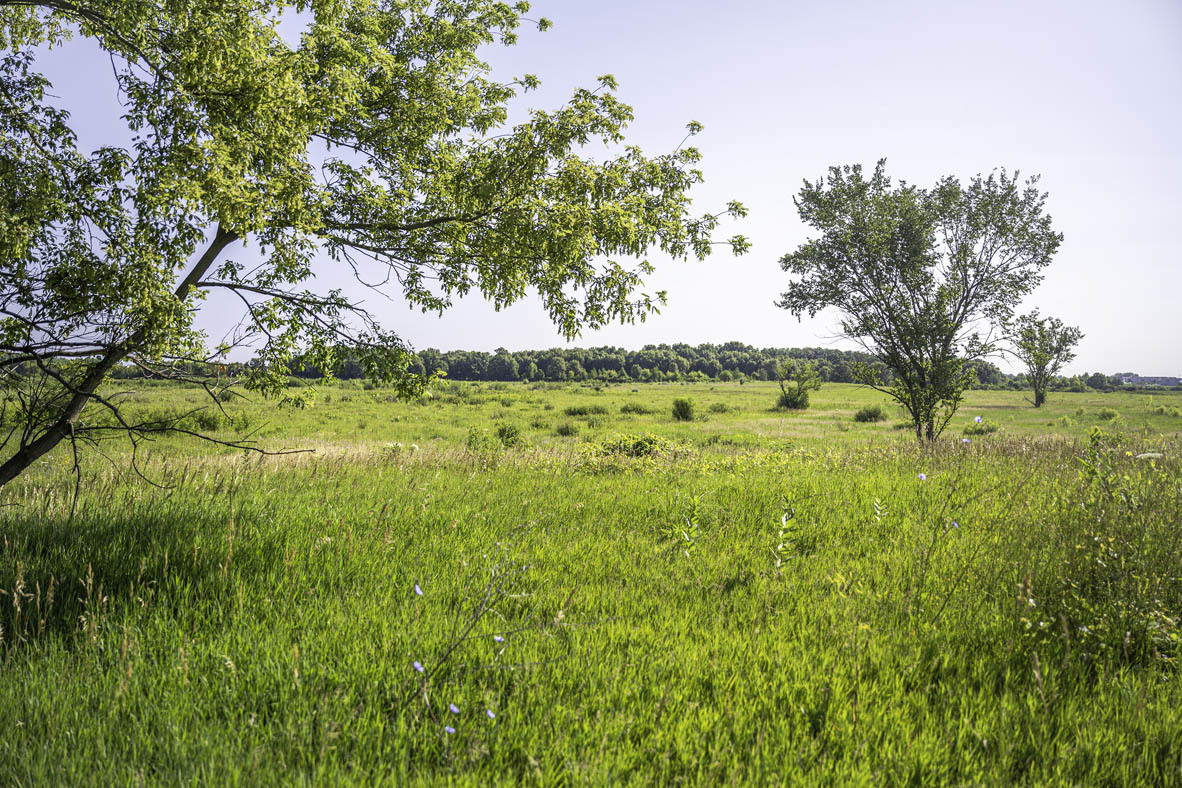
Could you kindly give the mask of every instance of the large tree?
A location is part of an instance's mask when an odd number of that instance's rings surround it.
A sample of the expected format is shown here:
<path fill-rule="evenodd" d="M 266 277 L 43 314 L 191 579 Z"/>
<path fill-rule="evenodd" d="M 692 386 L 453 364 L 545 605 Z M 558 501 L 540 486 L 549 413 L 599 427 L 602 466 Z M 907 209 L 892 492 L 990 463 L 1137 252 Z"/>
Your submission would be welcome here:
<path fill-rule="evenodd" d="M 1035 287 L 1062 240 L 1044 210 L 1046 195 L 1037 189 L 1033 178 L 1023 182 L 1003 170 L 962 183 L 954 177 L 944 177 L 928 190 L 902 182 L 893 186 L 881 160 L 868 179 L 859 165 L 830 168 L 827 178 L 805 183 L 795 201 L 800 217 L 818 235 L 781 259 L 782 269 L 795 276 L 777 304 L 800 318 L 833 307 L 840 313 L 840 331 L 879 359 L 894 376 L 888 382 L 867 365 L 859 365 L 855 379 L 893 396 L 910 414 L 917 439 L 934 441 L 951 419 L 974 376 L 970 362 L 996 352 L 998 333 L 1021 299 Z"/>
<path fill-rule="evenodd" d="M 1036 310 L 1030 314 L 1020 316 L 1013 325 L 1011 340 L 1013 347 L 1012 352 L 1026 367 L 1034 395 L 1034 407 L 1041 407 L 1046 401 L 1049 384 L 1059 373 L 1063 366 L 1075 358 L 1074 349 L 1083 336 L 1079 328 L 1065 325 L 1061 320 L 1053 317 L 1042 318 Z"/>
<path fill-rule="evenodd" d="M 493 79 L 478 50 L 514 42 L 528 4 L 472 0 L 210 0 L 184 3 L 161 0 L 0 0 L 0 385 L 6 434 L 0 484 L 6 483 L 64 439 L 94 439 L 113 432 L 137 438 L 180 426 L 177 422 L 135 422 L 99 387 L 116 366 L 130 363 L 165 377 L 181 362 L 216 358 L 194 321 L 207 293 L 233 294 L 245 313 L 242 341 L 256 340 L 257 356 L 244 386 L 265 395 L 282 395 L 294 362 L 332 371 L 343 349 L 359 358 L 367 373 L 415 394 L 424 380 L 408 372 L 408 346 L 336 286 L 347 277 L 399 294 L 412 308 L 442 312 L 457 297 L 475 290 L 500 308 L 534 291 L 564 336 L 611 322 L 642 319 L 662 302 L 663 294 L 640 293 L 651 250 L 677 258 L 707 256 L 720 216 L 744 212 L 737 202 L 718 213 L 690 216 L 689 190 L 701 179 L 694 147 L 652 157 L 622 142 L 633 111 L 615 97 L 610 76 L 553 111 L 535 111 L 508 127 L 512 98 L 539 84 L 530 74 L 507 82 Z M 118 83 L 109 107 L 127 126 L 128 145 L 80 151 L 70 115 L 51 101 L 51 87 L 36 65 L 68 36 L 83 36 L 109 55 Z M 281 20 L 300 29 L 296 42 L 279 34 Z M 583 154 L 593 142 L 608 148 L 599 160 Z M 746 241 L 734 236 L 729 245 L 742 252 Z"/>

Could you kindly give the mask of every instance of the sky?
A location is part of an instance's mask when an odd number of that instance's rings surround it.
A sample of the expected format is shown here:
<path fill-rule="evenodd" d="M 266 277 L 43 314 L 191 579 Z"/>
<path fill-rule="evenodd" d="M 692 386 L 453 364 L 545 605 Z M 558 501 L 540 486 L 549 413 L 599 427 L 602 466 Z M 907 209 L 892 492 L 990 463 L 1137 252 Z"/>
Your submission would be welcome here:
<path fill-rule="evenodd" d="M 753 0 L 539 0 L 528 16 L 549 18 L 555 25 L 545 33 L 525 29 L 517 46 L 485 51 L 496 78 L 536 74 L 543 83 L 516 110 L 557 108 L 576 87 L 594 87 L 598 75 L 611 73 L 619 82 L 618 96 L 636 110 L 627 138 L 653 155 L 675 149 L 692 119 L 706 127 L 696 139 L 706 182 L 694 190 L 695 212 L 716 211 L 735 198 L 749 208 L 748 218 L 724 225 L 719 237 L 741 232 L 753 242 L 749 254 L 736 258 L 722 247 L 704 262 L 649 257 L 658 270 L 646 280 L 645 292 L 667 290 L 669 304 L 643 324 L 612 326 L 565 343 L 536 301 L 526 300 L 498 313 L 476 296 L 461 300 L 442 316 L 411 311 L 401 301 L 369 297 L 366 305 L 416 348 L 489 350 L 604 345 L 638 348 L 646 344 L 742 341 L 756 346 L 853 348 L 838 337 L 836 313 L 801 322 L 773 304 L 788 282 L 777 261 L 809 238 L 792 202 L 804 179 L 819 179 L 831 165 L 874 162 L 885 157 L 890 176 L 923 186 L 946 174 L 964 179 L 1000 167 L 1039 177 L 1055 227 L 1066 237 L 1042 284 L 1023 304 L 1082 328 L 1085 336 L 1067 373 L 1101 371 L 1182 376 L 1182 252 L 1176 236 L 1182 228 L 1182 4 L 1176 0 L 969 2 L 757 2 Z M 107 144 L 117 137 L 99 59 L 83 45 L 71 44 L 39 61 L 68 108 L 87 121 L 82 144 Z M 231 315 L 217 304 L 201 319 L 215 341 Z"/>

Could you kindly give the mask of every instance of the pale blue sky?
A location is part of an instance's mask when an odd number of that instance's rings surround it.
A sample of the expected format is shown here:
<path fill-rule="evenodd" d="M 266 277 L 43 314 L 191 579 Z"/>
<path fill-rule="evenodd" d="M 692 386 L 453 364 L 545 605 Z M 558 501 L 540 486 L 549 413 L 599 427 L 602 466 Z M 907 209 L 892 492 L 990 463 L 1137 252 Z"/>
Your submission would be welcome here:
<path fill-rule="evenodd" d="M 791 201 L 803 178 L 816 179 L 830 164 L 887 162 L 890 175 L 924 185 L 947 173 L 965 177 L 997 167 L 1041 174 L 1050 212 L 1066 241 L 1028 305 L 1080 326 L 1086 334 L 1071 370 L 1182 375 L 1182 253 L 1176 240 L 1182 220 L 1182 4 L 1175 0 L 1104 2 L 760 2 L 540 0 L 530 14 L 555 21 L 548 33 L 524 32 L 518 47 L 489 51 L 496 76 L 536 73 L 544 83 L 525 103 L 543 109 L 560 104 L 575 86 L 592 86 L 597 75 L 611 72 L 620 81 L 619 95 L 637 111 L 630 138 L 652 154 L 675 147 L 690 119 L 706 125 L 697 140 L 707 181 L 695 194 L 698 210 L 717 209 L 731 197 L 746 203 L 751 215 L 730 228 L 752 239 L 752 253 L 737 259 L 721 250 L 702 264 L 652 259 L 658 268 L 645 289 L 669 291 L 669 305 L 646 323 L 586 333 L 576 344 L 636 347 L 649 343 L 742 341 L 761 346 L 849 345 L 834 340 L 834 315 L 800 323 L 772 304 L 786 283 L 776 261 L 806 238 Z M 439 318 L 370 297 L 369 305 L 417 348 L 522 349 L 561 345 L 562 341 L 537 305 L 525 302 L 498 314 L 474 297 Z M 64 100 L 90 122 L 84 144 L 101 144 L 118 132 L 101 117 L 104 81 L 92 54 L 75 45 L 41 60 Z M 216 339 L 227 315 L 217 314 L 206 323 Z"/>

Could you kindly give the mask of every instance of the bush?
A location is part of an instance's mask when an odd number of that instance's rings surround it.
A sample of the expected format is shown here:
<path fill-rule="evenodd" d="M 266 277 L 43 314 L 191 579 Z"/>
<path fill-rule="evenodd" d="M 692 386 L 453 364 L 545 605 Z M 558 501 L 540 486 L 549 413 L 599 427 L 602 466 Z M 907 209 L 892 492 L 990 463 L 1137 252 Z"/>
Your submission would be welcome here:
<path fill-rule="evenodd" d="M 567 407 L 564 411 L 564 415 L 571 416 L 607 415 L 609 411 L 605 406 L 599 405 L 581 405 Z"/>
<path fill-rule="evenodd" d="M 621 406 L 620 411 L 623 414 L 650 414 L 654 412 L 654 409 L 637 402 L 628 402 Z"/>
<path fill-rule="evenodd" d="M 781 363 L 777 373 L 781 393 L 777 402 L 777 408 L 800 410 L 807 409 L 809 405 L 809 391 L 821 389 L 821 379 L 814 362 L 788 359 Z"/>
<path fill-rule="evenodd" d="M 690 398 L 675 398 L 672 404 L 672 415 L 675 421 L 692 421 L 694 418 L 694 401 Z"/>
<path fill-rule="evenodd" d="M 881 405 L 877 405 L 863 407 L 854 414 L 854 421 L 861 423 L 867 423 L 880 422 L 888 420 L 889 416 L 885 408 Z"/>
<path fill-rule="evenodd" d="M 514 424 L 505 423 L 498 426 L 496 430 L 496 435 L 502 446 L 507 447 L 511 447 L 517 444 L 520 438 L 520 429 Z"/>
<path fill-rule="evenodd" d="M 1107 407 L 1097 410 L 1097 417 L 1103 421 L 1112 421 L 1118 419 L 1120 416 L 1119 412 L 1114 409 Z"/>
<path fill-rule="evenodd" d="M 982 419 L 981 421 L 976 421 L 969 424 L 963 429 L 963 434 L 976 436 L 989 434 L 1000 430 L 999 426 L 991 422 L 986 421 Z"/>
<path fill-rule="evenodd" d="M 555 432 L 559 437 L 571 437 L 577 435 L 580 430 L 576 424 L 569 422 L 563 422 L 556 427 Z"/>
<path fill-rule="evenodd" d="M 739 410 L 738 408 L 730 406 L 724 403 L 713 403 L 708 410 L 713 413 L 726 413 Z"/>
<path fill-rule="evenodd" d="M 196 429 L 201 431 L 208 432 L 218 430 L 223 426 L 223 420 L 222 416 L 218 411 L 210 409 L 206 409 L 193 414 L 192 419 L 193 424 Z"/>

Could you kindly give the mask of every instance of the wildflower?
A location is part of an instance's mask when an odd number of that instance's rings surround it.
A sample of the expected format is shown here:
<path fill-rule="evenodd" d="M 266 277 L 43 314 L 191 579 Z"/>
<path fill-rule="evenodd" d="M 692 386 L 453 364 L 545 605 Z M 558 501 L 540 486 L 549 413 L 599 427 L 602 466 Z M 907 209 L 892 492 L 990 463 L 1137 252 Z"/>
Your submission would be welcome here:
<path fill-rule="evenodd" d="M 424 673 L 425 669 L 423 665 L 418 661 L 413 661 L 413 667 L 417 672 Z"/>
<path fill-rule="evenodd" d="M 487 715 L 489 719 L 495 719 L 496 716 L 494 712 L 490 709 L 486 711 L 486 715 Z"/>
<path fill-rule="evenodd" d="M 501 643 L 505 641 L 505 637 L 498 635 L 494 635 L 493 640 L 498 643 Z"/>
<path fill-rule="evenodd" d="M 416 583 L 413 587 L 414 593 L 418 596 L 423 596 L 423 592 L 420 586 Z"/>
<path fill-rule="evenodd" d="M 926 481 L 927 477 L 925 473 L 920 473 L 919 472 L 918 477 L 920 481 Z"/>
<path fill-rule="evenodd" d="M 982 422 L 982 420 L 983 420 L 981 416 L 976 416 L 974 420 L 978 424 Z"/>
<path fill-rule="evenodd" d="M 460 713 L 460 709 L 453 703 L 448 706 L 450 712 L 457 715 Z"/>
<path fill-rule="evenodd" d="M 959 527 L 959 525 L 957 521 L 953 521 L 952 523 L 952 527 L 958 529 Z"/>
<path fill-rule="evenodd" d="M 445 726 L 444 731 L 449 734 L 455 734 L 457 730 L 453 727 L 449 726 Z"/>
<path fill-rule="evenodd" d="M 963 444 L 967 444 L 972 443 L 970 439 L 966 437 L 967 438 L 962 438 L 962 442 Z"/>

